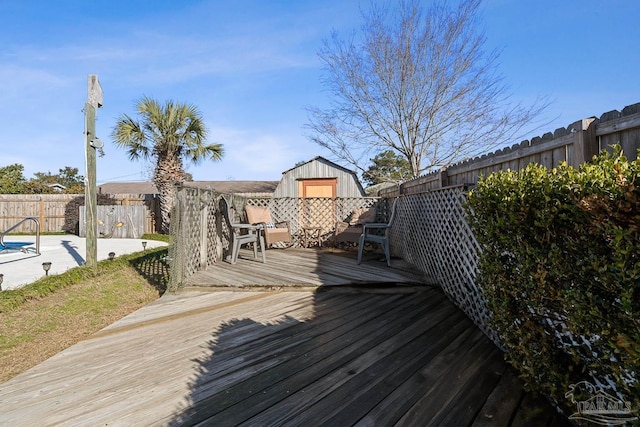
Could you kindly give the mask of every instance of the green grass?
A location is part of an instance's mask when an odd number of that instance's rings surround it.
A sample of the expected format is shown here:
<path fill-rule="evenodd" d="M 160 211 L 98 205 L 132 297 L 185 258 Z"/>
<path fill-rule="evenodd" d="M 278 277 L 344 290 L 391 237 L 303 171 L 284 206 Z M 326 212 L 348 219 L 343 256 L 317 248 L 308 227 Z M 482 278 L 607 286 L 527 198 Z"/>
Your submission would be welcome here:
<path fill-rule="evenodd" d="M 158 234 L 143 234 L 141 238 L 141 239 L 146 240 L 153 240 L 160 241 L 168 243 L 170 243 L 171 237 L 170 235 Z"/>
<path fill-rule="evenodd" d="M 164 260 L 167 255 L 168 247 L 160 247 L 117 257 L 112 260 L 104 260 L 98 262 L 96 271 L 90 267 L 82 266 L 73 268 L 61 274 L 44 277 L 32 283 L 17 289 L 0 291 L 0 313 L 8 312 L 16 309 L 27 301 L 41 299 L 56 291 L 73 285 L 128 266 L 135 268 L 142 275 L 148 275 L 153 285 L 161 292 L 165 292 L 168 281 L 168 266 Z M 169 243 L 169 236 L 153 234 L 145 234 L 143 238 L 149 240 L 157 240 Z"/>

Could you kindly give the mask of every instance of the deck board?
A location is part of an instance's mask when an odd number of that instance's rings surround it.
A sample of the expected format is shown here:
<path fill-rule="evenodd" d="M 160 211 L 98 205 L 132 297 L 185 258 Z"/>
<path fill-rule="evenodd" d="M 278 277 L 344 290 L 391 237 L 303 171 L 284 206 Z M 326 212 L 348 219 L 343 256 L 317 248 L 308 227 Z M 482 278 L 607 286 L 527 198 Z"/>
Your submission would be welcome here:
<path fill-rule="evenodd" d="M 321 250 L 311 249 L 292 249 L 273 249 L 267 251 L 267 261 L 264 265 L 259 258 L 254 260 L 252 250 L 242 249 L 237 263 L 219 262 L 211 266 L 206 270 L 197 272 L 187 280 L 186 286 L 226 287 L 254 287 L 258 286 L 277 287 L 311 287 L 377 283 L 423 283 L 422 274 L 412 268 L 404 261 L 397 259 L 392 260 L 392 268 L 388 268 L 385 261 L 375 254 L 367 254 L 362 264 L 358 265 L 356 261 L 357 253 L 328 249 Z"/>
<path fill-rule="evenodd" d="M 527 404 L 545 408 L 543 412 L 535 412 L 536 422 L 563 424 L 548 406 L 529 397 L 504 362 L 501 353 L 437 287 L 415 285 L 415 275 L 386 267 L 385 263 L 371 259 L 359 267 L 349 256 L 311 251 L 269 251 L 267 265 L 243 258 L 237 265 L 223 265 L 219 276 L 211 269 L 202 277 L 213 282 L 197 283 L 179 293 L 165 296 L 0 386 L 0 425 L 191 425 L 197 423 L 220 426 L 233 425 L 489 425 L 528 424 Z M 379 283 L 347 285 L 346 271 L 355 276 L 360 267 L 378 277 Z M 260 293 L 224 284 L 248 268 L 254 271 L 244 283 L 259 287 Z M 268 290 L 274 283 L 286 284 L 278 290 Z M 300 280 L 310 280 L 301 288 Z M 207 277 L 224 277 L 216 281 Z"/>

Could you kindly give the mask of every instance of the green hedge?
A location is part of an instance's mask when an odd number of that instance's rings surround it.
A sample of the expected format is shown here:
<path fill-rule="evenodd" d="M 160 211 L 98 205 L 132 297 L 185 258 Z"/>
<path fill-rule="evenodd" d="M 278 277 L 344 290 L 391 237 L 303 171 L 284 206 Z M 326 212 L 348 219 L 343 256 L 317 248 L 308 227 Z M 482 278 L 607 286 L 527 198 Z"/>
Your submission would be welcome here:
<path fill-rule="evenodd" d="M 479 261 L 478 281 L 484 293 L 490 313 L 490 325 L 500 336 L 506 349 L 508 361 L 519 370 L 528 389 L 542 392 L 562 406 L 568 403 L 564 395 L 571 385 L 583 380 L 615 385 L 619 396 L 630 402 L 637 413 L 640 402 L 640 160 L 630 162 L 622 156 L 618 146 L 613 155 L 604 152 L 578 169 L 562 165 L 551 170 L 533 164 L 518 173 L 508 171 L 495 173 L 481 180 L 469 196 L 468 211 L 471 224 L 482 249 Z"/>

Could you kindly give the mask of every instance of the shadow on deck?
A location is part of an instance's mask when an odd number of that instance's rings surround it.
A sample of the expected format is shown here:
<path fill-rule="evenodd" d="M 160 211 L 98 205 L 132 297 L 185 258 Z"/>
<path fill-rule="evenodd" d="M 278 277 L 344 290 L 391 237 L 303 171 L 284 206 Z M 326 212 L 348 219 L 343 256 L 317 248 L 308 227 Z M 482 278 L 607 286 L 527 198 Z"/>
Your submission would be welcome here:
<path fill-rule="evenodd" d="M 520 384 L 503 360 L 502 353 L 438 290 L 432 287 L 372 287 L 321 288 L 309 302 L 309 319 L 300 319 L 300 311 L 306 303 L 298 301 L 281 307 L 281 319 L 268 325 L 249 318 L 238 318 L 220 325 L 209 342 L 212 355 L 198 360 L 198 376 L 191 384 L 190 404 L 170 424 L 177 426 L 204 423 L 217 426 L 246 425 L 380 426 L 387 425 L 423 426 L 508 425 L 563 425 L 563 421 L 543 399 L 535 399 L 523 392 Z"/>
<path fill-rule="evenodd" d="M 313 298 L 313 317 L 303 323 L 287 315 L 275 325 L 262 325 L 246 318 L 222 325 L 211 344 L 214 356 L 201 361 L 200 375 L 191 388 L 203 400 L 194 402 L 178 419 L 180 424 L 205 421 L 214 425 L 341 425 L 565 425 L 566 420 L 558 416 L 545 400 L 524 393 L 519 381 L 503 361 L 503 355 L 462 312 L 449 301 L 439 289 L 425 285 L 423 275 L 402 260 L 394 259 L 390 269 L 380 254 L 368 253 L 361 265 L 356 264 L 356 253 L 327 248 L 322 250 L 291 249 L 267 251 L 267 264 L 253 258 L 252 251 L 244 250 L 236 265 L 223 262 L 193 276 L 186 286 L 218 289 L 271 290 L 318 289 Z M 211 390 L 211 385 L 231 374 L 227 369 L 235 371 L 233 383 L 212 395 L 200 394 L 199 389 Z M 251 332 L 251 336 L 239 336 L 238 329 Z"/>

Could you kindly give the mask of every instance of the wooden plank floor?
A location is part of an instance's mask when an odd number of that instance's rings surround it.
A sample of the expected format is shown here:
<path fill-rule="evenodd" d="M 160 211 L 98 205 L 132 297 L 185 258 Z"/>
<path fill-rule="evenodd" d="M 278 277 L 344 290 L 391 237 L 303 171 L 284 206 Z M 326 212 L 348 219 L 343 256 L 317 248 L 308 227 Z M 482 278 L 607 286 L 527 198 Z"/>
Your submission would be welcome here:
<path fill-rule="evenodd" d="M 164 297 L 20 375 L 0 385 L 0 425 L 20 426 L 73 425 L 132 425 L 177 426 L 197 424 L 219 426 L 244 425 L 346 426 L 425 425 L 559 425 L 563 423 L 544 402 L 531 400 L 505 365 L 500 351 L 436 288 L 402 286 L 319 287 L 316 291 L 275 291 L 253 292 L 190 290 Z"/>
<path fill-rule="evenodd" d="M 424 281 L 422 275 L 401 259 L 392 259 L 392 269 L 386 265 L 383 255 L 372 253 L 366 253 L 361 264 L 357 264 L 357 253 L 328 248 L 322 250 L 289 248 L 291 249 L 273 249 L 266 251 L 267 257 L 266 265 L 262 263 L 260 253 L 257 259 L 253 257 L 253 251 L 242 249 L 237 263 L 219 262 L 205 270 L 196 273 L 188 279 L 186 286 L 231 287 L 237 288 L 248 287 L 267 287 L 271 288 L 284 287 L 309 287 L 380 283 L 420 283 Z"/>

